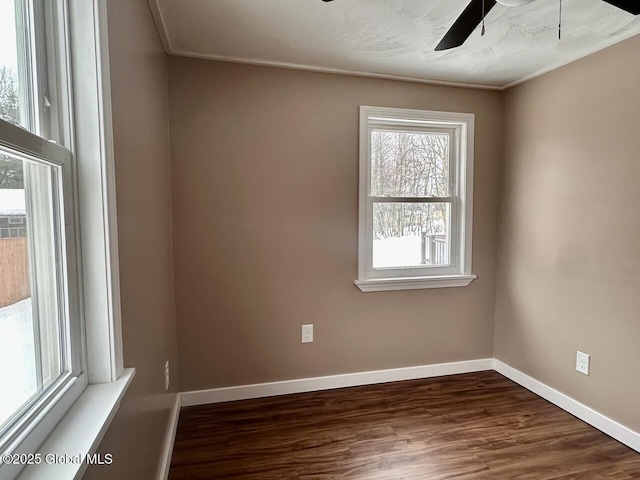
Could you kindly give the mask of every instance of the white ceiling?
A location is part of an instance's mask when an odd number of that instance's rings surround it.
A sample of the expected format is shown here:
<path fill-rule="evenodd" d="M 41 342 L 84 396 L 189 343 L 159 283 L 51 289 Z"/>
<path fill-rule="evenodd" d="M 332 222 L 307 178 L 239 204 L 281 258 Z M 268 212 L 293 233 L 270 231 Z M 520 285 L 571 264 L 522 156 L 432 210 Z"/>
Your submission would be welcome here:
<path fill-rule="evenodd" d="M 172 54 L 319 70 L 396 77 L 421 81 L 447 82 L 495 87 L 506 87 L 563 65 L 640 32 L 640 16 L 635 17 L 600 0 L 563 0 L 563 38 L 558 41 L 559 0 L 537 0 L 527 6 L 508 8 L 498 4 L 487 16 L 487 34 L 481 38 L 478 28 L 461 48 L 435 53 L 435 46 L 467 4 L 469 0 L 336 0 L 329 4 L 318 0 L 150 0 L 167 52 Z"/>

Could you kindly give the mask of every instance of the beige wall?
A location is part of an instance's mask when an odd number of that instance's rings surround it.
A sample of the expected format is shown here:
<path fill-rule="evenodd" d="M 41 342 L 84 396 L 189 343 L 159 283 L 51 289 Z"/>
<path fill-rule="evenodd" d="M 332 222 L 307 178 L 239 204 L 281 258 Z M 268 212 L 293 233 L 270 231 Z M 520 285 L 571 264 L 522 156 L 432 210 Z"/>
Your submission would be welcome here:
<path fill-rule="evenodd" d="M 640 410 L 636 407 L 640 393 L 640 165 L 638 123 L 640 108 L 640 63 L 638 59 L 640 35 L 507 92 L 505 100 L 504 192 L 502 202 L 498 291 L 496 309 L 495 353 L 497 358 L 640 432 Z M 578 349 L 592 355 L 591 375 L 587 377 L 575 372 L 575 356 Z"/>
<path fill-rule="evenodd" d="M 493 349 L 496 224 L 502 132 L 502 105 L 500 93 L 170 57 L 169 62 L 176 292 L 181 390 L 187 390 L 490 357 Z M 357 275 L 358 175 L 358 106 L 369 105 L 476 113 L 476 154 L 474 248 L 473 271 L 479 278 L 468 287 L 364 294 L 352 284 Z M 300 326 L 305 322 L 315 324 L 315 343 L 300 344 Z"/>
<path fill-rule="evenodd" d="M 85 479 L 129 479 L 144 480 L 156 478 L 171 405 L 174 397 L 164 392 L 164 362 L 170 360 L 176 375 L 176 341 L 172 261 L 171 211 L 171 187 L 168 122 L 167 63 L 146 0 L 109 0 L 108 6 L 114 125 L 120 265 L 125 366 L 136 368 L 137 373 L 121 406 L 100 447 L 99 452 L 113 454 L 114 464 L 108 467 L 90 467 Z"/>

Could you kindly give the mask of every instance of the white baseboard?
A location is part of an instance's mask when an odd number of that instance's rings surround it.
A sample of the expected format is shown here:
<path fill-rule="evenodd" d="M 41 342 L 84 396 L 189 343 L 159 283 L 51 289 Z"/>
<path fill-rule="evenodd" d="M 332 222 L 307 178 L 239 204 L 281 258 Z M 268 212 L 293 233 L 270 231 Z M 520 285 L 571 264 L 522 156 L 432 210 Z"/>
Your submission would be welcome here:
<path fill-rule="evenodd" d="M 495 358 L 494 363 L 494 369 L 506 377 L 587 423 L 640 453 L 640 433 L 634 431 L 611 419 L 574 399 L 550 387 Z"/>
<path fill-rule="evenodd" d="M 181 404 L 183 407 L 265 397 L 357 386 L 450 375 L 483 371 L 493 369 L 493 358 L 430 365 L 344 374 L 249 385 L 227 387 L 181 393 Z"/>
<path fill-rule="evenodd" d="M 163 449 L 159 471 L 158 480 L 167 480 L 168 478 L 174 445 L 178 423 L 181 405 L 181 395 L 179 392 L 175 397 L 174 403 L 171 410 L 166 433 L 164 442 Z"/>

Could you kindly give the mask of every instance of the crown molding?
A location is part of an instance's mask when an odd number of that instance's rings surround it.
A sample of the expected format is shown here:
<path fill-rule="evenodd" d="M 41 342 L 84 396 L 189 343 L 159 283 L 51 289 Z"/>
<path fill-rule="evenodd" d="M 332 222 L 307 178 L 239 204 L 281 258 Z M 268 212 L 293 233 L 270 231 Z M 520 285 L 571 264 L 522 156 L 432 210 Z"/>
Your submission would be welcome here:
<path fill-rule="evenodd" d="M 449 87 L 477 89 L 499 91 L 505 89 L 500 86 L 471 83 L 445 81 L 428 79 L 417 77 L 405 76 L 362 71 L 345 69 L 337 69 L 326 67 L 273 61 L 216 55 L 205 54 L 188 51 L 176 50 L 167 51 L 168 54 L 176 56 L 232 63 L 244 64 L 262 66 L 331 74 L 352 76 L 399 81 Z"/>
<path fill-rule="evenodd" d="M 160 5 L 158 0 L 148 0 L 148 4 L 150 9 L 160 38 L 164 48 L 167 53 L 171 55 L 172 47 Z"/>

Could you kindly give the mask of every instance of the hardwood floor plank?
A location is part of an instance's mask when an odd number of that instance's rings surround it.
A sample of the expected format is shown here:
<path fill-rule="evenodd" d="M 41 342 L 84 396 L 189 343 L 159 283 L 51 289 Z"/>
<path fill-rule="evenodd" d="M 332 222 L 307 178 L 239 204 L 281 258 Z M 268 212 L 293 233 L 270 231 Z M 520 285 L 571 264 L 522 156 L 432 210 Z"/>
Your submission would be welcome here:
<path fill-rule="evenodd" d="M 392 383 L 185 408 L 181 412 L 170 473 L 170 480 L 225 479 L 268 480 L 427 480 L 450 479 L 475 480 L 524 479 L 547 480 L 640 480 L 640 454 L 628 448 L 495 372 L 482 372 L 446 377 Z"/>

